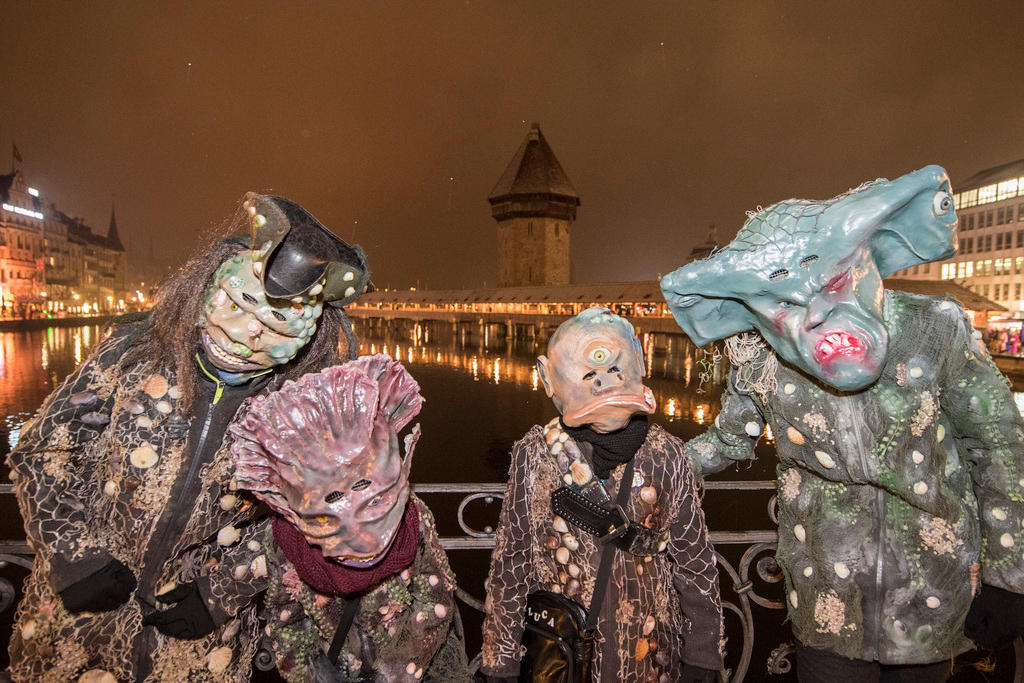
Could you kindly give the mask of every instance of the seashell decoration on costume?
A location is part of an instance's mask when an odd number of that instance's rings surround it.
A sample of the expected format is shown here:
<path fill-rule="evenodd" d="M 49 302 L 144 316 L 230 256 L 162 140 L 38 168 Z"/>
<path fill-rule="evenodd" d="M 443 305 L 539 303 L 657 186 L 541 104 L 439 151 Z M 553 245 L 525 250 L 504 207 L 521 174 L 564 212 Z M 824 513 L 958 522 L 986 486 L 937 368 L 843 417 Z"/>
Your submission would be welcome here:
<path fill-rule="evenodd" d="M 142 391 L 154 399 L 160 399 L 166 394 L 169 388 L 168 381 L 162 375 L 156 374 L 149 377 L 142 386 Z"/>
<path fill-rule="evenodd" d="M 98 398 L 96 393 L 91 391 L 83 391 L 71 395 L 68 399 L 68 402 L 72 405 L 85 405 L 90 404 Z"/>
<path fill-rule="evenodd" d="M 213 674 L 220 674 L 224 672 L 230 664 L 233 656 L 233 651 L 231 647 L 227 646 L 221 646 L 211 651 L 207 656 L 207 667 Z"/>
<path fill-rule="evenodd" d="M 154 448 L 146 442 L 144 444 L 134 449 L 129 456 L 129 460 L 133 467 L 140 469 L 147 469 L 152 467 L 158 462 L 159 458 Z"/>
<path fill-rule="evenodd" d="M 100 669 L 92 669 L 85 672 L 77 679 L 77 683 L 117 683 L 117 678 L 108 671 Z"/>

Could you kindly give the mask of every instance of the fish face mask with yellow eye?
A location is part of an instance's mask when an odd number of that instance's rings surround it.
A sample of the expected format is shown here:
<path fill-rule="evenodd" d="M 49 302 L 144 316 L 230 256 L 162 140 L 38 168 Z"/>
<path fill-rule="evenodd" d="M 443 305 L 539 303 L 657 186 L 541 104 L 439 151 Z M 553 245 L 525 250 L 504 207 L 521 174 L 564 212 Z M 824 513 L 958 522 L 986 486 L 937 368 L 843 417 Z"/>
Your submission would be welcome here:
<path fill-rule="evenodd" d="M 312 296 L 298 302 L 279 299 L 268 299 L 260 281 L 254 273 L 250 251 L 243 251 L 224 262 L 217 270 L 206 292 L 199 325 L 202 329 L 201 344 L 211 364 L 227 372 L 246 372 L 269 368 L 289 362 L 312 337 L 316 330 L 316 323 L 322 311 L 322 303 Z"/>
<path fill-rule="evenodd" d="M 731 244 L 705 259 L 684 266 L 662 278 L 661 288 L 677 323 L 698 346 L 745 331 L 756 330 L 785 361 L 841 391 L 856 391 L 870 386 L 882 373 L 890 340 L 883 316 L 883 278 L 907 267 L 948 258 L 956 251 L 956 219 L 948 176 L 942 167 L 929 166 L 891 181 L 880 178 L 827 201 L 787 200 L 752 214 Z"/>
<path fill-rule="evenodd" d="M 653 393 L 642 382 L 644 372 L 643 353 L 631 323 L 604 308 L 593 307 L 562 323 L 550 339 L 547 356 L 540 356 L 537 361 L 538 373 L 548 396 L 552 398 L 566 425 L 572 427 L 588 425 L 598 432 L 611 432 L 625 427 L 633 415 L 654 413 L 656 405 Z"/>
<path fill-rule="evenodd" d="M 344 565 L 362 567 L 378 563 L 395 540 L 410 494 L 408 478 L 413 450 L 419 435 L 418 424 L 405 439 L 405 455 L 400 451 L 398 434 L 418 413 L 422 403 L 418 385 L 401 365 L 384 354 L 363 358 L 285 383 L 281 390 L 254 399 L 244 417 L 228 428 L 236 438 L 231 447 L 235 462 L 235 479 L 239 488 L 250 490 L 291 523 L 326 556 Z"/>

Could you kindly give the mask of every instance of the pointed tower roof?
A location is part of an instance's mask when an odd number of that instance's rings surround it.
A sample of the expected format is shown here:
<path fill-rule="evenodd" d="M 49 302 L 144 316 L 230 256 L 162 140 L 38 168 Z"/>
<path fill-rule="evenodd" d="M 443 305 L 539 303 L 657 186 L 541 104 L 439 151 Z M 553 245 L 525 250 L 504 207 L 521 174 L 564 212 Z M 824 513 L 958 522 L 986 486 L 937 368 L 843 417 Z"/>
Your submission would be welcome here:
<path fill-rule="evenodd" d="M 580 198 L 541 132 L 539 124 L 533 123 L 529 132 L 488 197 L 494 217 L 499 220 L 512 216 L 539 215 L 553 215 L 571 220 L 575 218 L 576 207 L 580 204 Z"/>
<path fill-rule="evenodd" d="M 124 251 L 124 247 L 119 238 L 116 221 L 115 210 L 113 202 L 110 221 L 107 238 L 110 247 L 117 250 Z"/>

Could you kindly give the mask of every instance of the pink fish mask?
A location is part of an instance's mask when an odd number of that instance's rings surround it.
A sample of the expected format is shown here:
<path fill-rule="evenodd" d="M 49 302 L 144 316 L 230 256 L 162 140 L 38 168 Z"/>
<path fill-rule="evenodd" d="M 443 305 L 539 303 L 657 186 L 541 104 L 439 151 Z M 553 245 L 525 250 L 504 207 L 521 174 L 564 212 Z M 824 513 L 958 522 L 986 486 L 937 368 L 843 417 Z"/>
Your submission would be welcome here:
<path fill-rule="evenodd" d="M 384 354 L 365 357 L 284 383 L 280 390 L 254 399 L 246 414 L 229 428 L 236 439 L 232 446 L 238 488 L 249 490 L 292 523 L 312 543 L 321 547 L 324 556 L 350 566 L 369 566 L 381 558 L 393 542 L 408 500 L 411 457 L 420 433 L 418 424 L 406 438 L 404 459 L 398 444 L 398 434 L 418 413 L 423 402 L 418 385 L 402 365 Z"/>
<path fill-rule="evenodd" d="M 610 432 L 623 428 L 634 414 L 652 414 L 657 406 L 653 394 L 642 382 L 644 371 L 643 354 L 632 325 L 606 308 L 592 307 L 561 324 L 549 341 L 547 356 L 540 356 L 537 362 L 538 372 L 548 396 L 552 398 L 566 425 L 571 427 L 590 425 L 595 431 Z"/>

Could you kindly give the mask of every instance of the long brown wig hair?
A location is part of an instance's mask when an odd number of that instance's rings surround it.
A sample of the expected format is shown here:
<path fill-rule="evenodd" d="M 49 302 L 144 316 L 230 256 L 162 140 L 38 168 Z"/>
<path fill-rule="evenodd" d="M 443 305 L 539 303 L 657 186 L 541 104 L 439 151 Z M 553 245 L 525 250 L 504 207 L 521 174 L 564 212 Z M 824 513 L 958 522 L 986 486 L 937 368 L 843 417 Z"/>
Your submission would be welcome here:
<path fill-rule="evenodd" d="M 247 216 L 240 207 L 235 215 L 211 236 L 212 245 L 197 252 L 182 266 L 165 278 L 158 288 L 146 328 L 131 344 L 123 357 L 126 364 L 147 363 L 156 367 L 169 365 L 174 367 L 182 394 L 179 404 L 184 412 L 190 411 L 195 394 L 198 375 L 194 354 L 200 349 L 201 329 L 199 325 L 205 292 L 220 265 L 236 254 L 248 248 L 249 241 L 246 237 L 223 238 L 248 226 Z M 274 386 L 307 373 L 356 357 L 358 345 L 350 322 L 342 309 L 325 305 L 313 337 L 290 362 L 275 370 Z M 343 354 L 339 350 L 339 331 L 345 335 L 345 348 Z"/>

